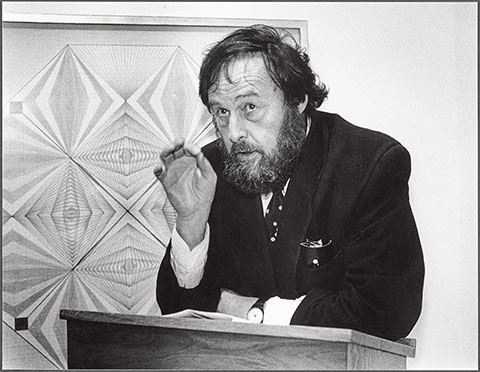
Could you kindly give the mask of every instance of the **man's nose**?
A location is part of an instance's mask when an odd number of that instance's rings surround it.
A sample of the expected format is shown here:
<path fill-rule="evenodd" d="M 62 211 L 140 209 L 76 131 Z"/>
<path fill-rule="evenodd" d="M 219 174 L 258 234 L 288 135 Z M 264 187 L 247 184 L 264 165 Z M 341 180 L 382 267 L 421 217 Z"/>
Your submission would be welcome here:
<path fill-rule="evenodd" d="M 232 143 L 237 143 L 241 139 L 245 138 L 247 136 L 245 119 L 240 116 L 236 115 L 231 115 L 229 119 L 229 138 Z"/>

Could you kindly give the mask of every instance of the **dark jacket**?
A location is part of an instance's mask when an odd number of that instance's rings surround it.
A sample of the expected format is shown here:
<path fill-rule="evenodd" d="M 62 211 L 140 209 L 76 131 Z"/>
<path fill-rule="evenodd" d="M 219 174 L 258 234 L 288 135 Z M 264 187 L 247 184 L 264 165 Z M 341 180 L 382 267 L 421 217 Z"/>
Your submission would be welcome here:
<path fill-rule="evenodd" d="M 157 299 L 163 314 L 190 308 L 216 311 L 220 288 L 228 288 L 242 295 L 266 298 L 273 296 L 291 299 L 307 294 L 292 318 L 291 324 L 345 328 L 353 329 L 392 340 L 406 336 L 416 323 L 421 310 L 424 274 L 424 264 L 422 251 L 408 196 L 408 181 L 410 174 L 410 158 L 407 150 L 395 140 L 384 134 L 352 125 L 337 115 L 316 111 L 312 116 L 312 125 L 298 165 L 290 180 L 279 223 L 280 229 L 276 244 L 272 245 L 267 242 L 260 196 L 244 194 L 226 183 L 222 175 L 222 159 L 214 143 L 205 147 L 204 152 L 212 164 L 218 176 L 216 192 L 210 216 L 211 237 L 204 277 L 198 287 L 189 290 L 180 288 L 170 265 L 170 246 L 160 268 L 157 283 Z M 309 249 L 301 246 L 307 239 L 312 240 L 332 241 L 334 257 L 319 267 L 310 266 Z"/>

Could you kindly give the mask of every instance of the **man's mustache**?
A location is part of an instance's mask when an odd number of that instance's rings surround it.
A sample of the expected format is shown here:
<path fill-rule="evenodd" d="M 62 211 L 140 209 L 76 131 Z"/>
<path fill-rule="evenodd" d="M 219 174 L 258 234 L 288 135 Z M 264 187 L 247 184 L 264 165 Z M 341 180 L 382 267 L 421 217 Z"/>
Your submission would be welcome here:
<path fill-rule="evenodd" d="M 264 153 L 263 150 L 253 145 L 251 145 L 245 142 L 237 142 L 232 145 L 230 152 L 231 155 L 236 155 L 240 153 L 247 153 L 256 151 L 262 154 Z"/>

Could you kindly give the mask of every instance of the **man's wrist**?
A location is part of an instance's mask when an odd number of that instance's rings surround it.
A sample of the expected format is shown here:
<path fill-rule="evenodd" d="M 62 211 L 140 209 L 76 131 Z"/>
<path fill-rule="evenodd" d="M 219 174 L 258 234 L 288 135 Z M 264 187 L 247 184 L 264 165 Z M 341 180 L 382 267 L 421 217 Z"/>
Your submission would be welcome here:
<path fill-rule="evenodd" d="M 258 324 L 262 323 L 264 318 L 264 310 L 265 300 L 259 298 L 252 306 L 248 312 L 247 315 L 247 319 L 252 322 Z"/>
<path fill-rule="evenodd" d="M 172 245 L 170 254 L 171 258 L 171 266 L 177 278 L 178 283 L 180 287 L 190 289 L 196 287 L 202 279 L 206 262 L 210 236 L 209 225 L 207 224 L 203 240 L 196 246 L 191 249 L 179 234 L 175 225 L 172 232 L 171 247 Z"/>
<path fill-rule="evenodd" d="M 199 211 L 193 215 L 186 217 L 177 216 L 176 223 L 176 228 L 179 235 L 183 239 L 190 249 L 192 249 L 202 242 L 204 238 L 209 215 L 209 211 Z"/>
<path fill-rule="evenodd" d="M 227 289 L 221 289 L 221 293 L 218 305 L 217 306 L 217 311 L 223 313 L 235 316 L 241 318 L 248 319 L 248 313 L 254 304 L 259 299 L 256 297 L 243 296 L 231 290 Z"/>

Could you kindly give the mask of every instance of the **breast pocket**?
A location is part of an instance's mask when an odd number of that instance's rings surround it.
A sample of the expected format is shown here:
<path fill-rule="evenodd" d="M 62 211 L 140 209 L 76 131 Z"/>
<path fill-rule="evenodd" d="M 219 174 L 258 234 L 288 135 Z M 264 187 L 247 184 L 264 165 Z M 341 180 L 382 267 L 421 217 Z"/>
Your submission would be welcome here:
<path fill-rule="evenodd" d="M 344 262 L 343 251 L 335 246 L 334 242 L 330 240 L 307 240 L 304 242 L 300 243 L 300 249 L 299 260 L 297 266 L 297 290 L 299 294 L 304 294 L 314 287 L 317 287 L 334 290 L 340 288 L 344 275 Z"/>

